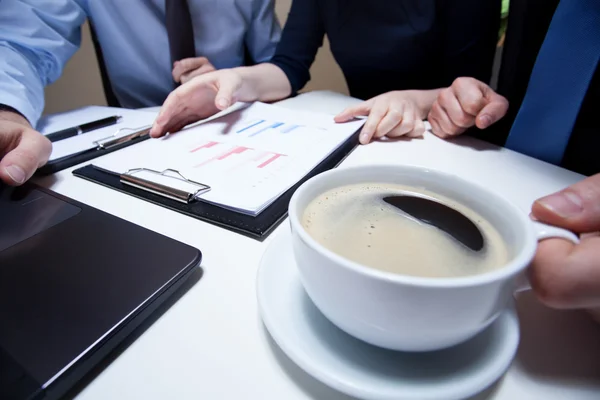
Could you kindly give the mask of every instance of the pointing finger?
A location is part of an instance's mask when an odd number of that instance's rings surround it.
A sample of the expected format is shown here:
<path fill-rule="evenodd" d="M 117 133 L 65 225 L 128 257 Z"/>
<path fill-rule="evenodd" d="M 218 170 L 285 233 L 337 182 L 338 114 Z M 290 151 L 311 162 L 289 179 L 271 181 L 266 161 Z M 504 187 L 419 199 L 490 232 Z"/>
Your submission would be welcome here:
<path fill-rule="evenodd" d="M 371 109 L 373 102 L 371 101 L 365 101 L 357 105 L 349 107 L 344 110 L 333 118 L 335 122 L 340 123 L 347 122 L 358 116 L 364 116 L 368 115 Z"/>

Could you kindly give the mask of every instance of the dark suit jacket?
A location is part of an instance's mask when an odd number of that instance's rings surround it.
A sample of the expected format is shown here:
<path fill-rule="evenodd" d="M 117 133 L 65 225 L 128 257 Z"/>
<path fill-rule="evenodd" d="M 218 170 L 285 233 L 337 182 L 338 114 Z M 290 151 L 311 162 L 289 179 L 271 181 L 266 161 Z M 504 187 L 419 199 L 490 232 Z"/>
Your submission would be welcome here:
<path fill-rule="evenodd" d="M 326 34 L 329 40 L 332 53 L 343 72 L 352 96 L 365 99 L 393 90 L 414 89 L 428 89 L 449 86 L 456 77 L 470 76 L 489 82 L 497 40 L 500 18 L 500 0 L 294 0 L 275 54 L 271 62 L 278 66 L 286 73 L 294 92 L 300 90 L 310 79 L 309 69 Z"/>
<path fill-rule="evenodd" d="M 500 145 L 504 144 L 523 99 L 536 58 L 543 42 L 555 10 L 558 4 L 559 0 L 511 0 L 508 22 L 497 91 L 508 99 L 510 104 L 508 113 L 505 118 L 488 130 L 473 132 L 478 137 Z M 586 175 L 600 173 L 600 126 L 597 121 L 593 119 L 594 113 L 600 114 L 598 107 L 600 103 L 600 75 L 597 71 L 592 81 L 581 109 L 561 166 Z M 591 108 L 595 103 L 596 109 Z M 555 94 L 560 97 L 560 92 Z"/>

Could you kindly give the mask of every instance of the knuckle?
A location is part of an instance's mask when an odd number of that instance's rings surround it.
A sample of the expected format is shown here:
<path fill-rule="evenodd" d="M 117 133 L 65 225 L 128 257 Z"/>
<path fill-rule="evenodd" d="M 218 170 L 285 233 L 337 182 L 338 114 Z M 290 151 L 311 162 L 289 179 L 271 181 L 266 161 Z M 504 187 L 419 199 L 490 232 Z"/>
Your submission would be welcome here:
<path fill-rule="evenodd" d="M 473 125 L 473 118 L 464 113 L 460 113 L 459 115 L 455 116 L 455 118 L 451 118 L 451 121 L 456 125 L 463 128 L 467 128 Z"/>
<path fill-rule="evenodd" d="M 181 59 L 183 60 L 179 60 L 178 65 L 175 67 L 177 68 L 181 71 L 182 70 L 184 71 L 188 69 L 189 67 L 190 60 L 188 59 Z"/>
<path fill-rule="evenodd" d="M 402 119 L 402 110 L 401 110 L 398 108 L 394 107 L 390 107 L 388 111 L 388 115 L 394 119 L 394 120 L 398 120 Z"/>
<path fill-rule="evenodd" d="M 392 129 L 387 135 L 390 138 L 394 138 L 402 136 L 404 134 L 397 128 Z"/>
<path fill-rule="evenodd" d="M 462 106 L 463 110 L 472 115 L 474 115 L 478 114 L 482 107 L 480 105 L 479 99 L 472 98 L 465 100 Z"/>
<path fill-rule="evenodd" d="M 438 118 L 444 115 L 445 113 L 443 110 L 443 109 L 439 102 L 436 101 L 432 106 L 431 111 L 431 113 L 437 117 L 435 118 Z"/>
<path fill-rule="evenodd" d="M 432 105 L 432 106 L 427 116 L 428 121 L 429 120 L 433 119 L 438 118 L 438 114 L 437 109 L 438 105 L 438 101 L 436 99 Z"/>
<path fill-rule="evenodd" d="M 403 121 L 403 125 L 404 131 L 409 131 L 409 132 L 414 130 L 416 125 L 415 120 L 411 118 L 412 119 L 406 119 Z"/>
<path fill-rule="evenodd" d="M 469 77 L 457 77 L 453 82 L 452 86 L 456 88 L 460 88 L 467 87 L 473 85 L 474 81 L 475 81 L 473 78 Z"/>
<path fill-rule="evenodd" d="M 447 88 L 448 89 L 443 89 L 438 96 L 438 101 L 436 101 L 436 103 L 439 101 L 443 103 L 444 104 L 446 104 L 450 102 L 454 96 L 454 95 L 451 90 Z"/>

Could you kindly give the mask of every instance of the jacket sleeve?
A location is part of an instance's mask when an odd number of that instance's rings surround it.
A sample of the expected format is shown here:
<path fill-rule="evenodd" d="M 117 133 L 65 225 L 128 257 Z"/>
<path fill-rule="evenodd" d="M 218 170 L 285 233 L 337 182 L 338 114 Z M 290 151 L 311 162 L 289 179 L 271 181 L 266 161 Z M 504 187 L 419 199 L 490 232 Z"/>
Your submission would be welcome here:
<path fill-rule="evenodd" d="M 282 37 L 271 62 L 283 70 L 291 84 L 293 95 L 303 88 L 310 79 L 310 68 L 316 56 L 318 49 L 322 46 L 325 33 L 322 14 L 319 4 L 319 0 L 294 0 L 282 33 Z"/>
<path fill-rule="evenodd" d="M 498 41 L 501 15 L 501 0 L 445 0 L 440 10 L 443 14 L 439 20 L 442 21 L 444 42 L 443 66 L 445 79 L 448 86 L 458 77 L 472 77 L 486 83 L 490 82 L 496 47 Z"/>

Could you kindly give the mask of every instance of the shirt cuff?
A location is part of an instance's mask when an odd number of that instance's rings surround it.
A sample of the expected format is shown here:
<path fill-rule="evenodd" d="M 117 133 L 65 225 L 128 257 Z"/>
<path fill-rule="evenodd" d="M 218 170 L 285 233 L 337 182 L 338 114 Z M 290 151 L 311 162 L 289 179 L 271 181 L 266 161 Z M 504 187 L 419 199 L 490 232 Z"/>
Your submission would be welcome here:
<path fill-rule="evenodd" d="M 0 105 L 4 105 L 8 107 L 13 109 L 27 119 L 34 129 L 40 117 L 39 113 L 25 100 L 19 98 L 6 93 L 0 93 Z"/>

